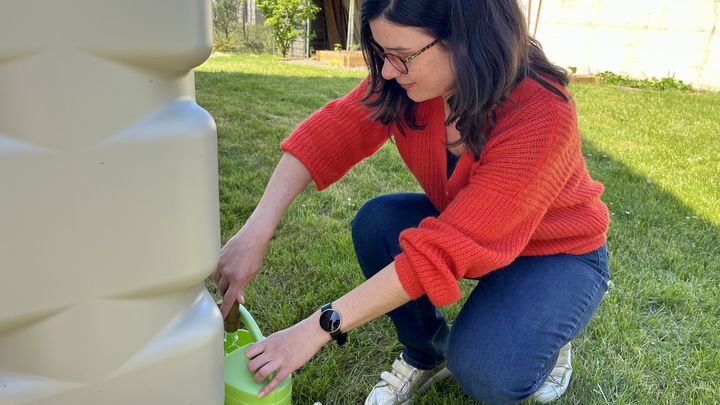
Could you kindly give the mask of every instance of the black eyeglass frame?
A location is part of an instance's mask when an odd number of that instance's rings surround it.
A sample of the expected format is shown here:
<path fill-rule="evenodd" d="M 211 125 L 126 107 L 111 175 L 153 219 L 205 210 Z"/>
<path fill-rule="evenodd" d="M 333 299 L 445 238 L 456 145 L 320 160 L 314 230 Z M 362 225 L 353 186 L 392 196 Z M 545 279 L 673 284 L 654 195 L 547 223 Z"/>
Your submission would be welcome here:
<path fill-rule="evenodd" d="M 440 42 L 440 39 L 435 39 L 434 41 L 422 48 L 416 52 L 410 55 L 405 57 L 401 57 L 392 53 L 386 53 L 382 47 L 373 40 L 372 43 L 375 48 L 375 50 L 378 54 L 383 60 L 387 60 L 396 70 L 403 74 L 407 74 L 409 70 L 407 63 L 411 61 L 420 55 Z M 395 62 L 399 61 L 402 64 L 399 67 Z"/>

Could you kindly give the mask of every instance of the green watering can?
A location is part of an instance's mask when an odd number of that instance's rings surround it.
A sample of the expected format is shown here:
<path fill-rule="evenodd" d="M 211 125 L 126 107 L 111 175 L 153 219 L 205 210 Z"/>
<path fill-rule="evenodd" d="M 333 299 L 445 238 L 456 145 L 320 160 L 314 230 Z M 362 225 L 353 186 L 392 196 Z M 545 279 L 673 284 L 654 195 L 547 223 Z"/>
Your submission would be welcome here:
<path fill-rule="evenodd" d="M 225 405 L 291 405 L 292 391 L 291 376 L 288 377 L 271 392 L 262 398 L 258 398 L 258 394 L 264 385 L 270 382 L 271 376 L 261 383 L 256 382 L 253 375 L 247 367 L 249 361 L 245 353 L 246 349 L 253 343 L 264 339 L 257 324 L 247 310 L 236 302 L 226 318 L 225 325 L 224 345 L 225 355 L 224 361 L 225 383 Z M 238 329 L 238 320 L 249 329 Z"/>

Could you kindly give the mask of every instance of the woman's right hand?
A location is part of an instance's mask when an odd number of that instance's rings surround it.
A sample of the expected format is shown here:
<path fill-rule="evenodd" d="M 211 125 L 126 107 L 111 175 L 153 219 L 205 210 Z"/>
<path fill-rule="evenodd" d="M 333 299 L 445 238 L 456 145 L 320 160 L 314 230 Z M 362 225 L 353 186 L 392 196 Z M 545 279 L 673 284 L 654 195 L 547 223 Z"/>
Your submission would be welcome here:
<path fill-rule="evenodd" d="M 258 205 L 239 232 L 227 242 L 220 252 L 220 257 L 217 269 L 213 274 L 213 278 L 223 296 L 221 311 L 224 319 L 235 301 L 244 304 L 244 289 L 259 271 L 262 264 L 266 249 L 282 215 L 293 200 L 309 183 L 311 179 L 310 174 L 301 161 L 286 152 L 278 163 L 270 179 L 263 195 Z"/>
<path fill-rule="evenodd" d="M 224 319 L 235 301 L 244 304 L 244 289 L 260 270 L 268 243 L 249 228 L 246 223 L 221 249 L 218 266 L 213 275 L 213 279 L 218 287 L 218 291 L 223 295 L 223 301 L 220 309 Z"/>

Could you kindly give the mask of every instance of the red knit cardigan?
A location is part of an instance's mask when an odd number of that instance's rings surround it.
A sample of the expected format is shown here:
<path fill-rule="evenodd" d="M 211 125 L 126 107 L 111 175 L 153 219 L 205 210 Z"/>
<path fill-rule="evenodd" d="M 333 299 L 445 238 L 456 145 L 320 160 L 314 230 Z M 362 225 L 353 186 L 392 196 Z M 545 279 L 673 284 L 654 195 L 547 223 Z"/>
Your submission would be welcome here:
<path fill-rule="evenodd" d="M 476 278 L 507 265 L 519 256 L 534 256 L 564 253 L 585 254 L 605 244 L 609 218 L 608 208 L 599 199 L 604 187 L 590 178 L 581 151 L 580 138 L 574 102 L 561 99 L 534 80 L 528 78 L 519 83 L 504 104 L 496 109 L 495 124 L 477 162 L 468 149 L 462 154 L 450 179 L 446 175 L 446 136 L 443 98 L 438 97 L 418 104 L 417 120 L 424 128 L 393 136 L 400 155 L 439 212 L 440 216 L 424 218 L 418 227 L 407 229 L 400 234 L 401 253 L 394 259 L 400 283 L 413 300 L 425 294 L 437 306 L 452 304 L 461 297 L 458 280 L 464 277 Z M 367 80 L 345 96 L 330 102 L 301 123 L 281 145 L 282 149 L 298 158 L 308 169 L 318 190 L 322 190 L 341 178 L 355 165 L 378 150 L 396 130 L 367 118 L 371 111 L 358 100 L 366 93 Z"/>

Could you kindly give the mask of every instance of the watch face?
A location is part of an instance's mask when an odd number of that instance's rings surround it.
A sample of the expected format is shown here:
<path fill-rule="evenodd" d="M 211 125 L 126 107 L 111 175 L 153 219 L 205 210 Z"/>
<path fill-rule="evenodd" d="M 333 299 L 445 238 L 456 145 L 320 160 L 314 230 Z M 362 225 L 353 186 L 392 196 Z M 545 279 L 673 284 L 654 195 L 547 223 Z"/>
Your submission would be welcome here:
<path fill-rule="evenodd" d="M 341 318 L 339 314 L 333 309 L 326 309 L 321 313 L 320 318 L 320 324 L 323 329 L 329 333 L 334 333 L 340 329 L 341 322 Z"/>

